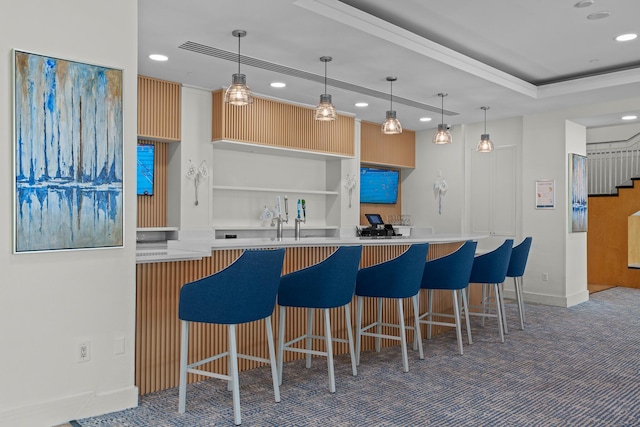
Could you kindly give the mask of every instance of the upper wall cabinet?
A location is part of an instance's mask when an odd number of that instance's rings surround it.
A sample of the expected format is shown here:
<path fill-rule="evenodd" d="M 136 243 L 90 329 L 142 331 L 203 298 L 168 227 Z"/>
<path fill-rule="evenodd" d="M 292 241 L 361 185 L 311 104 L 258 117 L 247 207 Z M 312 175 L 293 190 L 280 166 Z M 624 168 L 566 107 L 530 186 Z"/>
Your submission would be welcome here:
<path fill-rule="evenodd" d="M 180 141 L 181 137 L 181 103 L 180 84 L 138 75 L 138 137 L 142 139 L 169 142 Z"/>
<path fill-rule="evenodd" d="M 315 121 L 313 109 L 254 96 L 253 104 L 241 107 L 224 104 L 224 91 L 214 91 L 212 95 L 212 141 L 232 141 L 303 152 L 333 155 L 340 157 L 354 157 L 354 117 L 339 115 L 335 121 L 329 122 Z"/>
<path fill-rule="evenodd" d="M 400 134 L 396 135 L 386 135 L 381 133 L 381 124 L 366 122 L 361 122 L 361 163 L 402 168 L 415 168 L 415 131 L 405 130 Z"/>

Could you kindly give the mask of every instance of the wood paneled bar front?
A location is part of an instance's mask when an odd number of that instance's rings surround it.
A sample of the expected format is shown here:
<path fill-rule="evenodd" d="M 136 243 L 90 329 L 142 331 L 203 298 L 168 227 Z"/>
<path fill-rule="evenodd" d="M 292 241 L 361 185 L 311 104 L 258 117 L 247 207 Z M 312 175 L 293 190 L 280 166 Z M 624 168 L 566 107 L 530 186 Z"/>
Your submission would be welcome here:
<path fill-rule="evenodd" d="M 151 263 L 148 259 L 138 262 L 136 272 L 136 331 L 135 354 L 135 383 L 141 395 L 178 386 L 179 364 L 180 321 L 178 317 L 178 307 L 180 288 L 185 284 L 224 269 L 236 259 L 244 249 L 286 247 L 286 254 L 282 273 L 285 274 L 320 262 L 342 245 L 363 244 L 361 267 L 373 265 L 399 256 L 413 243 L 430 242 L 428 259 L 440 257 L 454 251 L 465 241 L 485 237 L 476 235 L 434 236 L 422 238 L 360 240 L 356 238 L 334 238 L 275 241 L 268 239 L 242 239 L 214 240 L 210 254 L 202 254 L 202 258 L 182 261 L 171 259 L 170 250 Z M 194 324 L 190 332 L 189 355 L 193 361 L 227 350 L 227 328 L 220 325 Z M 238 329 L 238 352 L 268 358 L 263 321 L 242 325 Z M 303 309 L 289 309 L 287 313 L 286 337 L 292 337 L 302 334 L 307 323 Z M 331 319 L 334 336 L 346 337 L 343 309 L 332 310 Z M 435 311 L 446 312 L 452 309 L 450 291 L 437 296 L 434 306 Z M 396 303 L 387 303 L 382 311 L 385 320 L 393 324 L 397 318 Z M 372 301 L 367 301 L 363 316 L 363 323 L 375 318 L 376 309 Z M 226 373 L 226 357 L 203 367 Z M 239 370 L 246 370 L 259 366 L 255 361 L 239 360 Z M 366 337 L 363 342 L 363 350 L 374 349 L 374 338 Z M 333 350 L 337 353 L 348 353 L 347 344 L 336 343 Z M 286 362 L 303 356 L 296 353 L 285 352 Z M 201 381 L 206 377 L 189 374 L 189 382 Z M 278 310 L 275 310 L 271 320 L 277 332 Z M 321 329 L 323 324 L 318 310 L 315 325 Z M 383 340 L 383 346 L 397 345 L 395 341 Z M 413 313 L 409 306 L 410 302 L 406 300 L 405 313 Z M 352 309 L 352 324 L 356 325 L 355 318 L 356 310 Z M 426 298 L 421 296 L 421 307 L 426 307 Z M 324 343 L 317 342 L 318 349 L 324 349 Z M 407 317 L 408 324 L 413 325 L 413 317 Z"/>

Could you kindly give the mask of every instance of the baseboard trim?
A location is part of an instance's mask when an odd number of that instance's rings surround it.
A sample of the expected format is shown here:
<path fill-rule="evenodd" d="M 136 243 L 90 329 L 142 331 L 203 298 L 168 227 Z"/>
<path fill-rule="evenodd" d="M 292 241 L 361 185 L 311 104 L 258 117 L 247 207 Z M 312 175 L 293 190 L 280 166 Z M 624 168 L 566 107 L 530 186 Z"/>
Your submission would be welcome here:
<path fill-rule="evenodd" d="M 530 303 L 536 303 L 546 305 L 562 307 L 570 307 L 589 300 L 589 293 L 587 289 L 571 295 L 565 296 L 557 296 L 553 295 L 524 292 L 524 301 Z M 512 290 L 504 289 L 504 298 L 515 299 L 515 292 Z"/>
<path fill-rule="evenodd" d="M 87 392 L 35 404 L 0 411 L 0 424 L 15 427 L 28 427 L 41 426 L 46 427 L 61 424 L 73 420 L 85 418 L 136 407 L 138 403 L 138 387 L 133 386 L 103 393 Z"/>

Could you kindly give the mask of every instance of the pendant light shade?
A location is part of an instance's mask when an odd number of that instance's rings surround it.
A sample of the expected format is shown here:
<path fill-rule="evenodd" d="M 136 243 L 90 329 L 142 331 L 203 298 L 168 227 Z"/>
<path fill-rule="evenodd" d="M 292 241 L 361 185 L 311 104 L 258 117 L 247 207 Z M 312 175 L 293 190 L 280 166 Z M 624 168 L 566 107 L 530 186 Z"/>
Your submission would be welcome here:
<path fill-rule="evenodd" d="M 398 134 L 402 133 L 402 127 L 399 121 L 396 116 L 396 112 L 393 108 L 392 101 L 393 96 L 392 93 L 392 83 L 398 79 L 395 77 L 387 77 L 386 80 L 390 82 L 391 87 L 390 96 L 390 102 L 391 108 L 386 113 L 386 119 L 382 126 L 382 134 Z"/>
<path fill-rule="evenodd" d="M 480 108 L 484 111 L 484 132 L 481 136 L 481 138 L 477 146 L 477 152 L 482 152 L 484 153 L 493 151 L 493 144 L 490 139 L 489 135 L 486 131 L 486 112 L 490 107 L 484 106 Z"/>
<path fill-rule="evenodd" d="M 444 144 L 448 144 L 452 142 L 452 135 L 448 129 L 448 125 L 444 124 L 443 116 L 444 112 L 443 104 L 444 98 L 449 94 L 445 93 L 439 93 L 438 96 L 440 96 L 442 100 L 441 103 L 441 124 L 438 125 L 438 129 L 433 138 L 433 143 L 440 145 Z"/>
<path fill-rule="evenodd" d="M 328 56 L 324 56 L 319 59 L 325 64 L 324 83 L 324 93 L 320 96 L 320 100 L 319 104 L 315 107 L 315 120 L 324 121 L 332 121 L 336 119 L 337 115 L 335 107 L 332 103 L 331 95 L 326 93 L 327 91 L 327 63 L 331 61 L 332 57 Z"/>
<path fill-rule="evenodd" d="M 232 74 L 232 84 L 227 89 L 225 93 L 224 102 L 232 105 L 243 106 L 253 103 L 253 100 L 251 90 L 246 83 L 246 75 L 240 73 L 240 39 L 246 36 L 246 31 L 242 30 L 235 30 L 231 32 L 233 36 L 238 38 L 238 73 Z"/>

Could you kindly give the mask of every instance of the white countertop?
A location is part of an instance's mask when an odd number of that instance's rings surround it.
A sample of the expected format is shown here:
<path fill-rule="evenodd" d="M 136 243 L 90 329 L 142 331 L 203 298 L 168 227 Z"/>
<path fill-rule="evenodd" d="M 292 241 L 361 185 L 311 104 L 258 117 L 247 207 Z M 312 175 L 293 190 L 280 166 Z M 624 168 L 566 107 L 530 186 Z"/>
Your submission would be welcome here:
<path fill-rule="evenodd" d="M 310 237 L 297 240 L 293 238 L 285 238 L 279 241 L 274 238 L 255 238 L 221 239 L 194 241 L 185 240 L 179 241 L 169 241 L 166 247 L 139 247 L 136 251 L 136 263 L 166 262 L 199 259 L 210 255 L 211 250 L 269 248 L 282 247 L 312 247 L 335 246 L 347 246 L 362 245 L 366 246 L 383 245 L 404 245 L 427 242 L 432 244 L 458 242 L 469 240 L 477 240 L 488 236 L 483 234 L 432 234 L 427 236 L 417 237 L 380 237 L 376 238 L 344 237 Z"/>

